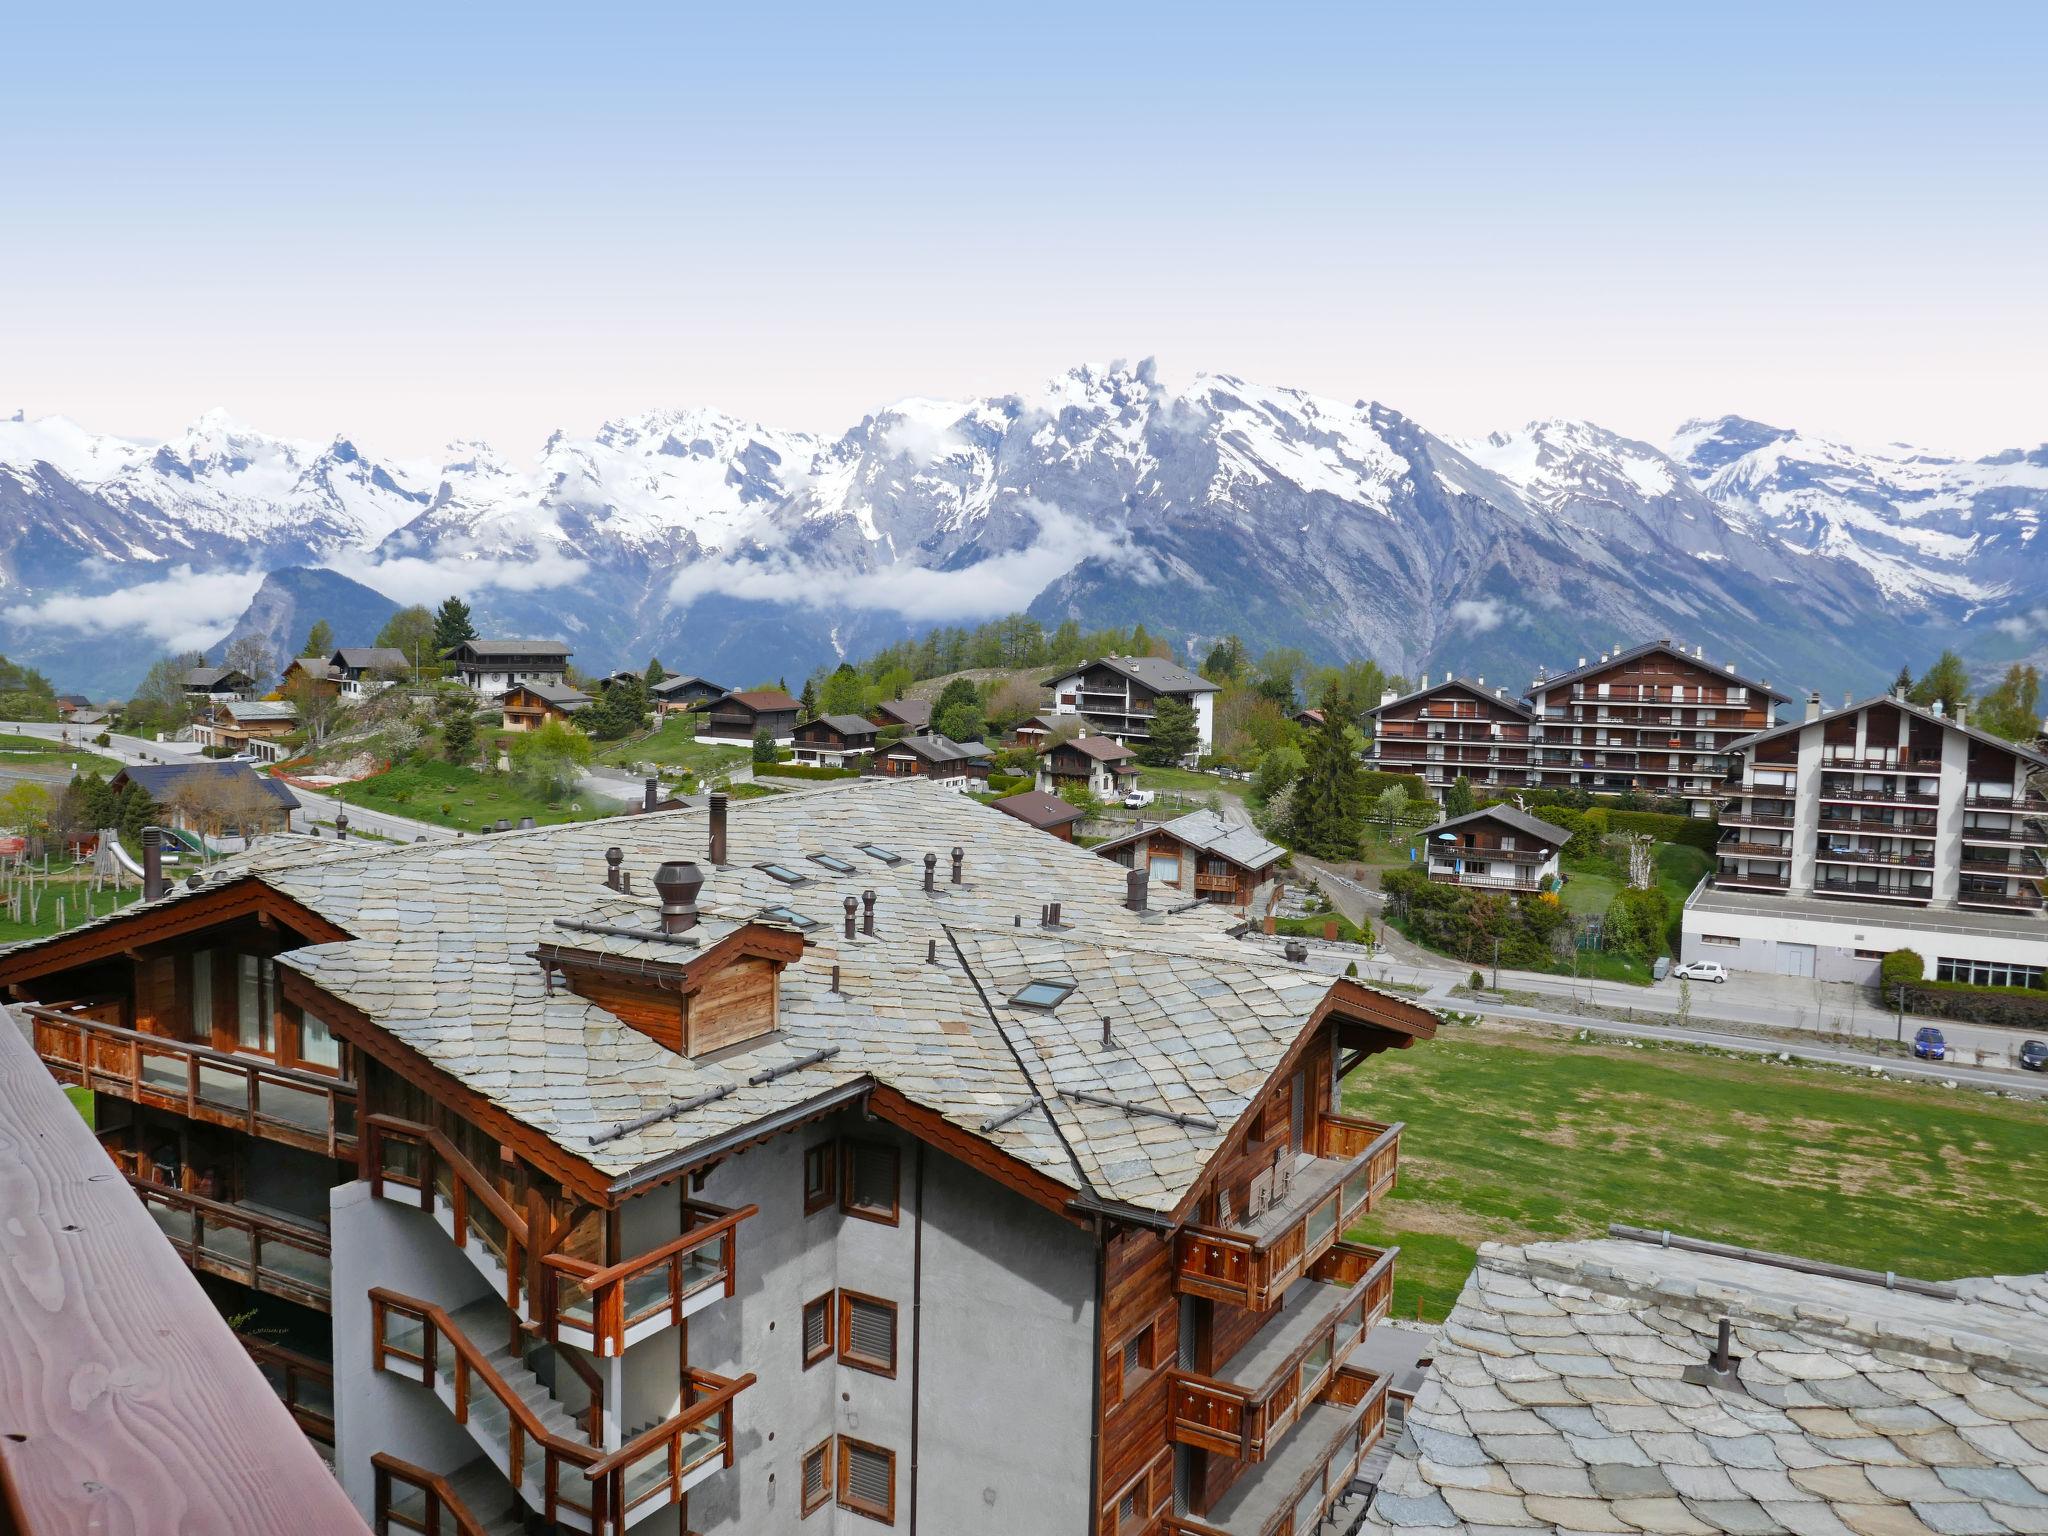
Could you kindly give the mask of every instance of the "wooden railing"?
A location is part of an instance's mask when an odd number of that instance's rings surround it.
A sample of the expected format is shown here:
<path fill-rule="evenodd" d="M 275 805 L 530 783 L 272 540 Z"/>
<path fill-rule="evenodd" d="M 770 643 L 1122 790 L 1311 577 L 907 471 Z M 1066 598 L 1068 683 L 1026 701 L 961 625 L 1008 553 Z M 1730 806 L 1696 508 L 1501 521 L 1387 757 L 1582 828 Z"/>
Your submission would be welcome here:
<path fill-rule="evenodd" d="M 736 1227 L 758 1211 L 752 1204 L 735 1210 L 685 1200 L 683 1213 L 692 1226 L 680 1236 L 649 1252 L 603 1267 L 562 1254 L 547 1254 L 541 1259 L 548 1292 L 543 1311 L 549 1337 L 580 1345 L 605 1358 L 622 1354 L 635 1327 L 656 1321 L 659 1327 L 681 1322 L 692 1299 L 717 1288 L 719 1295 L 733 1296 L 737 1281 Z"/>
<path fill-rule="evenodd" d="M 333 1445 L 335 1438 L 332 1366 L 271 1342 L 238 1332 L 236 1336 L 308 1437 Z"/>
<path fill-rule="evenodd" d="M 432 1214 L 437 1206 L 449 1214 L 452 1238 L 459 1248 L 479 1244 L 505 1273 L 503 1301 L 511 1312 L 531 1320 L 537 1317 L 525 1292 L 528 1244 L 527 1223 L 497 1189 L 439 1130 L 391 1116 L 374 1114 L 364 1120 L 372 1195 L 391 1199 L 393 1189 L 409 1192 L 404 1201 Z"/>
<path fill-rule="evenodd" d="M 330 1308 L 328 1234 L 324 1228 L 226 1203 L 129 1174 L 128 1180 L 166 1238 L 191 1267 L 325 1311 Z"/>
<path fill-rule="evenodd" d="M 1331 1442 L 1328 1450 L 1275 1504 L 1275 1513 L 1255 1528 L 1249 1525 L 1220 1526 L 1194 1515 L 1171 1515 L 1165 1528 L 1167 1536 L 1313 1536 L 1336 1499 L 1348 1488 L 1366 1454 L 1385 1432 L 1388 1378 L 1348 1367 L 1339 1369 L 1317 1400 L 1322 1404 L 1351 1410 L 1349 1416 Z"/>
<path fill-rule="evenodd" d="M 489 1536 L 484 1523 L 467 1508 L 444 1476 L 420 1468 L 387 1453 L 379 1452 L 372 1455 L 375 1478 L 375 1530 L 378 1536 L 389 1536 L 392 1531 L 418 1532 L 425 1536 Z"/>
<path fill-rule="evenodd" d="M 31 1005 L 36 1052 L 60 1080 L 175 1112 L 200 1120 L 338 1158 L 355 1156 L 357 1088 L 345 1080 L 299 1069 L 282 1067 L 261 1059 Z"/>
<path fill-rule="evenodd" d="M 1191 1225 L 1181 1229 L 1177 1244 L 1176 1287 L 1180 1294 L 1202 1296 L 1262 1311 L 1277 1303 L 1287 1286 L 1335 1242 L 1339 1234 L 1394 1187 L 1398 1176 L 1401 1123 L 1387 1125 L 1334 1113 L 1324 1115 L 1315 1132 L 1314 1156 L 1343 1166 L 1326 1172 L 1328 1194 L 1305 1202 L 1300 1215 L 1283 1228 L 1256 1238 L 1249 1232 Z"/>
<path fill-rule="evenodd" d="M 457 1422 L 468 1425 L 475 1392 L 481 1389 L 500 1404 L 508 1415 L 502 1428 L 507 1478 L 546 1519 L 595 1533 L 624 1531 L 631 1511 L 657 1499 L 666 1504 L 680 1498 L 686 1478 L 716 1457 L 729 1467 L 733 1457 L 733 1399 L 756 1379 L 751 1373 L 734 1380 L 691 1369 L 685 1373 L 685 1409 L 612 1453 L 552 1433 L 441 1307 L 388 1290 L 372 1288 L 374 1366 L 425 1386 L 437 1389 L 446 1382 Z M 525 1490 L 537 1459 L 539 1501 Z"/>

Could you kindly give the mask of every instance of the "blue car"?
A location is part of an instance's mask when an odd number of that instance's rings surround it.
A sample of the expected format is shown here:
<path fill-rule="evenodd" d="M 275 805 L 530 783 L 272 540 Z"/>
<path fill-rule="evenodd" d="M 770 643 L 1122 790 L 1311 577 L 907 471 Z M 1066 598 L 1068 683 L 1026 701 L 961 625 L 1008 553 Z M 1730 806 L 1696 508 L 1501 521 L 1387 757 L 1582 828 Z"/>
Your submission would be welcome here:
<path fill-rule="evenodd" d="M 1913 1044 L 1913 1054 L 1916 1058 L 1939 1061 L 1946 1058 L 1946 1040 L 1940 1029 L 1932 1026 L 1926 1026 L 1917 1030 Z"/>

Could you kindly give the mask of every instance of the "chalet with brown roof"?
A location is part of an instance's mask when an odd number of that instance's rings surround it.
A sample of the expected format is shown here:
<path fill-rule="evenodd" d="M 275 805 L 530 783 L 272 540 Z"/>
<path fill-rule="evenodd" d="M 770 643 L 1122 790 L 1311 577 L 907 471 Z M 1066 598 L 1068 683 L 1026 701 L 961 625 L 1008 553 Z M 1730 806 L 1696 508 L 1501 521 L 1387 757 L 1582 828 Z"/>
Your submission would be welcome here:
<path fill-rule="evenodd" d="M 551 720 L 570 722 L 594 703 L 590 696 L 572 687 L 541 682 L 527 682 L 514 685 L 503 694 L 498 701 L 503 713 L 504 729 L 521 733 L 534 730 Z"/>
<path fill-rule="evenodd" d="M 1006 734 L 1003 745 L 1009 748 L 1036 751 L 1063 727 L 1060 718 L 1051 711 L 1044 711 L 1033 715 L 1016 725 Z M 1070 718 L 1065 724 L 1070 728 L 1073 723 Z"/>
<path fill-rule="evenodd" d="M 881 730 L 874 723 L 858 715 L 823 715 L 796 726 L 792 754 L 796 762 L 813 766 L 844 767 L 855 765 L 876 746 Z"/>
<path fill-rule="evenodd" d="M 648 691 L 657 713 L 662 716 L 687 712 L 708 704 L 732 691 L 725 686 L 695 675 L 674 674 L 666 677 Z"/>
<path fill-rule="evenodd" d="M 494 699 L 519 682 L 542 682 L 559 686 L 566 683 L 570 648 L 560 641 L 505 638 L 475 638 L 452 648 L 443 658 L 453 662 L 458 680 L 483 698 Z"/>
<path fill-rule="evenodd" d="M 697 735 L 701 739 L 751 743 L 764 728 L 778 745 L 789 746 L 794 740 L 800 706 L 798 701 L 779 689 L 728 691 L 698 709 Z"/>
<path fill-rule="evenodd" d="M 202 745 L 242 753 L 248 753 L 271 763 L 285 756 L 283 740 L 297 730 L 299 723 L 297 707 L 286 701 L 228 700 L 212 707 L 205 718 L 193 724 L 193 739 Z"/>
<path fill-rule="evenodd" d="M 957 743 L 935 733 L 907 737 L 874 753 L 875 771 L 883 776 L 927 778 L 956 789 L 968 789 L 987 782 L 991 771 L 990 754 L 983 742 Z"/>
<path fill-rule="evenodd" d="M 330 658 L 330 674 L 337 682 L 343 696 L 361 696 L 378 691 L 394 682 L 411 676 L 415 669 L 415 661 L 399 648 L 383 646 L 339 647 Z"/>
<path fill-rule="evenodd" d="M 1057 796 L 1033 789 L 1017 793 L 992 802 L 993 808 L 1066 842 L 1072 842 L 1084 817 L 1079 809 Z"/>
<path fill-rule="evenodd" d="M 328 657 L 294 657 L 283 669 L 277 691 L 284 694 L 299 686 L 309 687 L 315 696 L 328 697 L 338 696 L 341 684 Z"/>
<path fill-rule="evenodd" d="M 932 705 L 929 701 L 907 698 L 901 698 L 878 703 L 867 718 L 882 728 L 899 727 L 907 734 L 922 734 L 930 729 Z"/>
<path fill-rule="evenodd" d="M 1109 736 L 1085 735 L 1039 749 L 1037 761 L 1037 789 L 1053 794 L 1072 786 L 1084 786 L 1100 798 L 1117 798 L 1135 785 L 1138 771 L 1135 752 Z"/>

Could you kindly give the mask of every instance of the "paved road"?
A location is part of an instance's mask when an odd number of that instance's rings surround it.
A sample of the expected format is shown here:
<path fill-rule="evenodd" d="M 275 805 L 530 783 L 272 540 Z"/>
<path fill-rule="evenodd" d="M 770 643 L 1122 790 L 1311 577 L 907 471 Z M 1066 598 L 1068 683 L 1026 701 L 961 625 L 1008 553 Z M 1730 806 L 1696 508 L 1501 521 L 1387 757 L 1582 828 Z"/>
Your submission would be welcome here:
<path fill-rule="evenodd" d="M 332 797 L 292 786 L 292 791 L 301 804 L 301 813 L 293 818 L 294 829 L 332 833 L 337 813 L 345 810 L 352 830 L 370 833 L 402 842 L 456 840 L 461 834 L 452 829 L 370 808 L 346 804 Z"/>
<path fill-rule="evenodd" d="M 3 728 L 10 732 L 77 746 L 84 750 L 117 759 L 125 764 L 191 761 L 201 753 L 198 744 L 189 742 L 160 742 L 123 734 L 112 735 L 108 747 L 92 746 L 90 738 L 98 733 L 96 729 L 69 726 L 61 723 L 9 722 Z"/>

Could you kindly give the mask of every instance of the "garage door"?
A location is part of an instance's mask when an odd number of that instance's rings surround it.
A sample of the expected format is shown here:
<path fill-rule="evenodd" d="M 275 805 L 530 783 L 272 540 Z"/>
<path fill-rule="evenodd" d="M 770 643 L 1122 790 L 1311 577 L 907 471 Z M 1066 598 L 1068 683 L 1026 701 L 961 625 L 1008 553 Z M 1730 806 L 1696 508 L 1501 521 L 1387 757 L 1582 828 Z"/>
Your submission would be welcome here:
<path fill-rule="evenodd" d="M 1812 977 L 1815 970 L 1815 946 L 1778 942 L 1775 947 L 1778 973 L 1791 976 Z"/>

